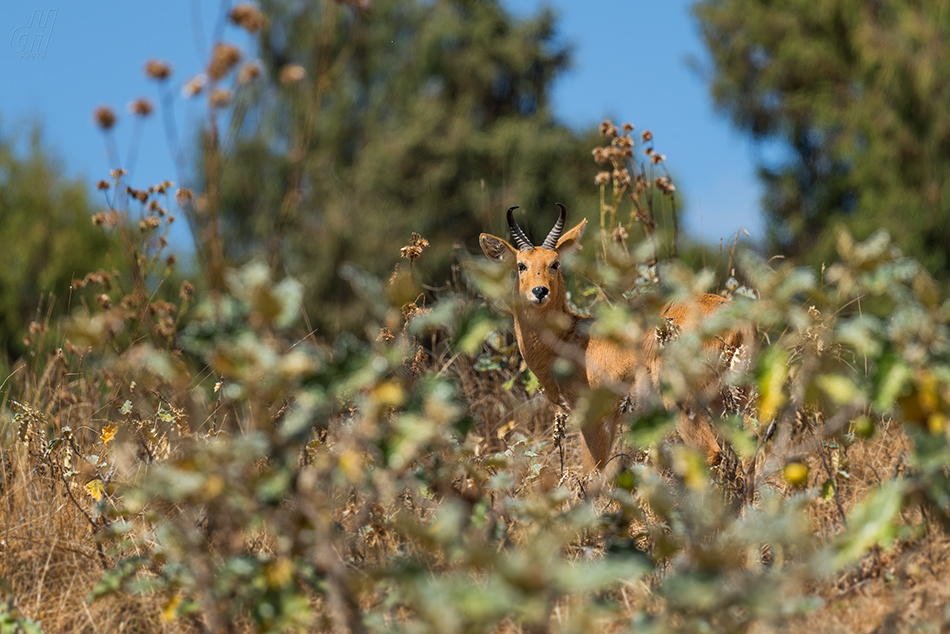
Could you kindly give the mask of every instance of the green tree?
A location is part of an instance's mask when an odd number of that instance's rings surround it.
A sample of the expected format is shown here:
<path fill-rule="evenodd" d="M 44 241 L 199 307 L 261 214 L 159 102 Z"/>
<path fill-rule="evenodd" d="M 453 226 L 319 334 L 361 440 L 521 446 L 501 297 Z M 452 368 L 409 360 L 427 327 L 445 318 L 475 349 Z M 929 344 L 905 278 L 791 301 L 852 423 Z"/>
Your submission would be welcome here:
<path fill-rule="evenodd" d="M 21 152 L 17 138 L 0 134 L 0 241 L 3 247 L 0 251 L 0 365 L 24 353 L 24 336 L 31 321 L 45 323 L 47 316 L 54 318 L 68 310 L 71 281 L 106 265 L 110 241 L 91 221 L 92 209 L 86 186 L 80 181 L 66 178 L 59 162 L 44 149 L 40 129 L 35 125 Z"/>
<path fill-rule="evenodd" d="M 567 203 L 574 218 L 597 209 L 590 150 L 599 142 L 593 130 L 580 135 L 555 121 L 549 108 L 551 82 L 568 67 L 568 50 L 558 43 L 553 14 L 549 10 L 529 19 L 514 19 L 495 0 L 376 0 L 369 8 L 335 3 L 263 2 L 261 8 L 267 18 L 258 38 L 264 78 L 239 92 L 227 138 L 237 138 L 232 146 L 223 146 L 220 206 L 224 242 L 231 258 L 264 253 L 276 268 L 289 271 L 306 284 L 309 316 L 327 333 L 354 326 L 360 318 L 348 285 L 337 276 L 340 265 L 348 260 L 376 274 L 386 274 L 413 232 L 421 233 L 433 246 L 414 266 L 425 270 L 427 279 L 448 280 L 456 244 L 473 249 L 479 232 L 503 226 L 503 211 L 515 203 L 526 209 L 525 223 L 545 232 L 556 217 L 555 201 Z"/>
<path fill-rule="evenodd" d="M 693 6 L 712 60 L 711 89 L 717 106 L 730 115 L 736 126 L 769 145 L 770 155 L 777 142 L 785 159 L 762 162 L 760 174 L 767 188 L 764 203 L 771 246 L 787 255 L 816 263 L 831 261 L 837 232 L 830 229 L 844 224 L 862 239 L 878 228 L 886 228 L 905 251 L 915 254 L 933 273 L 945 278 L 950 274 L 950 109 L 950 5 L 940 0 L 828 0 L 824 2 L 756 0 L 702 0 Z"/>

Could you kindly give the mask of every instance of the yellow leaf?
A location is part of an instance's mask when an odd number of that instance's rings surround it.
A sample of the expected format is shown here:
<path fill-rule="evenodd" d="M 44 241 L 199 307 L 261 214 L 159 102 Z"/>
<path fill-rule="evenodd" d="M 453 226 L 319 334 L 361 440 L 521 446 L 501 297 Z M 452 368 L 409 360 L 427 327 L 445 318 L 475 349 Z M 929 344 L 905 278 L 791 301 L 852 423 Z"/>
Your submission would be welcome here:
<path fill-rule="evenodd" d="M 117 425 L 111 424 L 102 429 L 101 436 L 102 445 L 106 445 L 113 440 L 117 432 Z"/>
<path fill-rule="evenodd" d="M 177 611 L 182 601 L 182 597 L 181 593 L 177 593 L 170 598 L 162 608 L 161 617 L 163 621 L 169 622 L 175 620 L 177 616 Z"/>
<path fill-rule="evenodd" d="M 88 494 L 97 501 L 101 500 L 103 494 L 104 486 L 102 479 L 95 479 L 88 482 L 84 487 Z"/>
<path fill-rule="evenodd" d="M 785 405 L 787 399 L 783 389 L 789 371 L 783 350 L 776 347 L 767 350 L 762 357 L 758 382 L 760 396 L 759 401 L 759 415 L 758 420 L 764 422 L 773 420 L 781 407 Z"/>
<path fill-rule="evenodd" d="M 273 588 L 280 588 L 288 585 L 293 581 L 294 573 L 294 567 L 290 559 L 285 558 L 281 558 L 268 564 L 265 568 L 265 574 L 269 585 Z"/>

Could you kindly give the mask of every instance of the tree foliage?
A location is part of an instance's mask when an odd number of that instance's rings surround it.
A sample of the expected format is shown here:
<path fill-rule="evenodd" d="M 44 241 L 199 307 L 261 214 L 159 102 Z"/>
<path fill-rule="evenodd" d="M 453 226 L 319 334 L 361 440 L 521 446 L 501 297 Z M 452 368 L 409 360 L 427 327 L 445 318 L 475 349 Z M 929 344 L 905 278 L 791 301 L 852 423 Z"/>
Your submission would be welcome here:
<path fill-rule="evenodd" d="M 831 260 L 836 233 L 828 229 L 843 223 L 861 239 L 884 227 L 906 251 L 916 254 L 930 271 L 945 278 L 950 270 L 950 114 L 944 106 L 950 98 L 950 6 L 937 0 L 868 2 L 855 0 L 773 2 L 769 0 L 701 0 L 693 8 L 712 60 L 712 93 L 718 106 L 730 115 L 735 125 L 759 141 L 778 142 L 785 158 L 773 164 L 765 161 L 760 173 L 766 186 L 765 209 L 772 246 L 785 254 L 818 263 Z"/>
<path fill-rule="evenodd" d="M 47 318 L 65 313 L 68 308 L 70 282 L 106 264 L 109 242 L 103 232 L 91 223 L 92 208 L 85 185 L 79 181 L 65 178 L 60 163 L 44 149 L 40 129 L 34 126 L 22 152 L 18 138 L 0 135 L 0 241 L 3 247 L 0 251 L 0 363 L 4 356 L 14 358 L 24 352 L 24 327 L 32 321 L 44 324 Z"/>
<path fill-rule="evenodd" d="M 228 158 L 222 173 L 221 213 L 225 240 L 232 256 L 265 253 L 276 269 L 294 272 L 307 286 L 311 319 L 331 332 L 359 320 L 348 285 L 336 274 L 345 260 L 380 275 L 386 271 L 381 254 L 396 254 L 414 230 L 428 238 L 434 247 L 422 265 L 446 281 L 454 244 L 473 243 L 479 231 L 498 223 L 501 210 L 515 203 L 533 212 L 548 209 L 553 217 L 555 200 L 574 206 L 590 177 L 589 156 L 593 135 L 579 135 L 554 121 L 549 108 L 551 82 L 568 66 L 569 52 L 557 39 L 554 16 L 549 10 L 527 19 L 514 19 L 496 2 L 441 0 L 436 2 L 380 0 L 367 11 L 332 3 L 262 2 L 268 19 L 258 37 L 264 81 L 241 93 L 229 134 L 237 140 L 225 149 Z"/>

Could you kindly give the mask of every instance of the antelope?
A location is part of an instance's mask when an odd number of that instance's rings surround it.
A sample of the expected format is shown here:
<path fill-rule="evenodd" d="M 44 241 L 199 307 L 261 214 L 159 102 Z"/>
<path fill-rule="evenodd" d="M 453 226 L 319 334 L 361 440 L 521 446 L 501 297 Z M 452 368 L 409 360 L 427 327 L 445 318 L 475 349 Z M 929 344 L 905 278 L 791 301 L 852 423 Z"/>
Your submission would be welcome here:
<path fill-rule="evenodd" d="M 574 313 L 568 305 L 561 263 L 566 254 L 578 249 L 587 223 L 586 219 L 564 233 L 567 209 L 559 203 L 559 218 L 540 246 L 535 247 L 513 218 L 514 206 L 507 210 L 508 225 L 514 245 L 491 234 L 482 233 L 478 240 L 485 255 L 494 261 L 513 264 L 517 272 L 514 308 L 514 329 L 519 350 L 527 366 L 537 377 L 547 398 L 565 414 L 572 410 L 584 389 L 606 388 L 626 393 L 618 396 L 616 405 L 604 420 L 583 425 L 581 429 L 584 470 L 589 473 L 604 469 L 608 462 L 621 417 L 632 406 L 636 408 L 646 391 L 659 389 L 661 343 L 658 331 L 648 333 L 638 345 L 626 345 L 589 334 L 594 319 Z M 718 463 L 722 449 L 707 420 L 689 407 L 682 406 L 676 429 L 685 443 L 703 452 L 708 466 Z M 714 294 L 703 294 L 686 303 L 668 305 L 663 312 L 669 332 L 677 332 L 692 329 L 730 300 Z M 737 350 L 742 344 L 742 332 L 734 331 L 720 339 L 704 341 L 703 348 L 708 353 L 717 355 L 726 350 Z M 564 362 L 556 367 L 558 360 L 566 360 L 572 372 L 564 372 Z"/>

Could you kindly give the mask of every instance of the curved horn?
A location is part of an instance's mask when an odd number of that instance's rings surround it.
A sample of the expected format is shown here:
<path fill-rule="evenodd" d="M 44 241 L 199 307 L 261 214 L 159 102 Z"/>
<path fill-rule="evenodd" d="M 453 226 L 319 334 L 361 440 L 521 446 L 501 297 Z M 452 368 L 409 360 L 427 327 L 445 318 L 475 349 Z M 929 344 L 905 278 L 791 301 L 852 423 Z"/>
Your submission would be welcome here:
<path fill-rule="evenodd" d="M 559 239 L 563 230 L 567 214 L 565 206 L 560 203 L 555 203 L 560 209 L 559 218 L 550 232 L 542 244 L 540 248 L 551 250 L 555 250 Z"/>
<path fill-rule="evenodd" d="M 534 246 L 523 232 L 514 219 L 513 215 L 513 211 L 520 207 L 516 205 L 509 208 L 507 212 L 507 217 L 509 229 L 516 247 L 521 251 L 529 250 L 534 248 Z"/>

